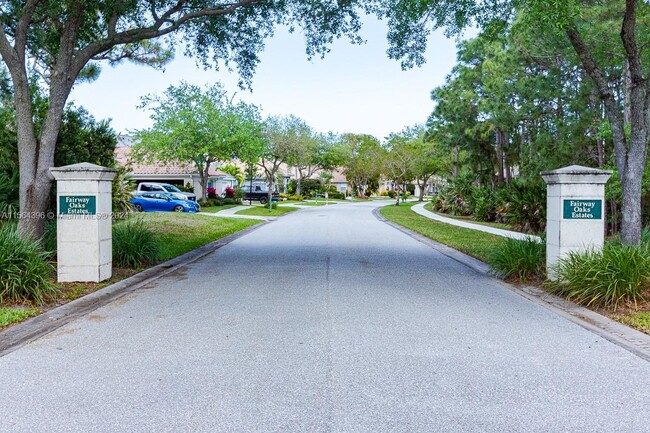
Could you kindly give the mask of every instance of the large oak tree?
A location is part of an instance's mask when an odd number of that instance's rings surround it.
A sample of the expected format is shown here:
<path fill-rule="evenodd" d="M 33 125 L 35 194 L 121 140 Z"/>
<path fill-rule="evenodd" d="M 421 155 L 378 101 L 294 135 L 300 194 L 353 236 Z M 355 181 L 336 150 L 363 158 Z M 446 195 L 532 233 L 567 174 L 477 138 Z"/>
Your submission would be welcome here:
<path fill-rule="evenodd" d="M 359 2 L 354 0 L 311 2 L 295 0 L 9 0 L 0 3 L 0 55 L 10 74 L 15 99 L 20 178 L 20 209 L 27 215 L 44 211 L 48 205 L 52 180 L 49 171 L 54 161 L 54 152 L 65 105 L 72 88 L 79 79 L 95 75 L 100 61 L 116 62 L 127 59 L 156 64 L 166 61 L 176 42 L 182 40 L 188 54 L 204 64 L 236 65 L 244 83 L 249 82 L 266 38 L 272 35 L 275 26 L 282 25 L 303 29 L 309 55 L 326 53 L 328 44 L 335 38 L 346 35 L 358 42 L 356 34 L 360 26 L 357 8 Z M 48 92 L 49 104 L 42 127 L 35 127 L 30 85 L 36 76 Z M 43 233 L 44 220 L 26 217 L 20 221 L 21 234 L 37 238 Z"/>

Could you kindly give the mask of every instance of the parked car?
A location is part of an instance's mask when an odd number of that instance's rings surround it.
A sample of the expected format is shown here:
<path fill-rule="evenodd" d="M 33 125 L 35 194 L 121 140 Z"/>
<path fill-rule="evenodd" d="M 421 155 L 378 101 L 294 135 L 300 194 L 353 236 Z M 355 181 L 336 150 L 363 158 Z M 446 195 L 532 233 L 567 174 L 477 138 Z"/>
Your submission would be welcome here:
<path fill-rule="evenodd" d="M 196 202 L 189 200 L 180 199 L 169 193 L 157 193 L 149 192 L 140 194 L 130 200 L 136 211 L 141 212 L 170 211 L 195 213 L 200 211 L 200 205 Z"/>
<path fill-rule="evenodd" d="M 241 188 L 244 194 L 243 200 L 253 200 L 258 201 L 262 204 L 268 203 L 268 196 L 269 194 L 268 189 L 264 189 L 261 185 L 257 185 L 253 184 L 252 189 L 250 185 L 243 185 Z M 279 193 L 273 191 L 272 196 L 272 201 L 275 202 L 279 201 Z"/>
<path fill-rule="evenodd" d="M 196 201 L 196 195 L 192 193 L 182 191 L 174 185 L 163 183 L 143 182 L 137 185 L 136 194 L 148 192 L 159 192 L 174 193 L 184 197 L 183 200 L 189 200 Z"/>

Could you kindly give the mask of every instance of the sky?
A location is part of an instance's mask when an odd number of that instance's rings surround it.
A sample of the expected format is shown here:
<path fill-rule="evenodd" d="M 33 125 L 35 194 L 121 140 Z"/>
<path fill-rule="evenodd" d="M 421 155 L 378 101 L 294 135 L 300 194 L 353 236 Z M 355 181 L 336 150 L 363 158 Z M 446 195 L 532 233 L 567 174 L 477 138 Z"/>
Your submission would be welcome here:
<path fill-rule="evenodd" d="M 161 94 L 169 85 L 178 85 L 182 80 L 202 86 L 220 81 L 231 94 L 236 92 L 236 98 L 259 105 L 264 116 L 293 114 L 304 120 L 318 132 L 367 133 L 382 139 L 392 132 L 398 132 L 408 126 L 425 123 L 434 106 L 430 96 L 431 90 L 442 84 L 456 62 L 456 41 L 448 39 L 439 31 L 430 36 L 426 55 L 427 63 L 421 67 L 402 72 L 399 61 L 389 59 L 387 55 L 386 24 L 371 17 L 366 17 L 361 35 L 367 43 L 355 46 L 345 39 L 335 42 L 324 59 L 316 58 L 308 61 L 303 36 L 299 32 L 291 33 L 280 27 L 274 37 L 268 40 L 252 82 L 252 92 L 237 87 L 238 75 L 226 71 L 204 70 L 196 65 L 195 60 L 179 54 L 163 71 L 130 63 L 123 63 L 114 67 L 103 63 L 101 75 L 95 82 L 76 85 L 69 100 L 86 108 L 97 119 L 112 119 L 111 125 L 118 133 L 125 134 L 135 130 L 149 128 L 152 124 L 147 111 L 138 109 L 141 97 L 148 94 Z"/>

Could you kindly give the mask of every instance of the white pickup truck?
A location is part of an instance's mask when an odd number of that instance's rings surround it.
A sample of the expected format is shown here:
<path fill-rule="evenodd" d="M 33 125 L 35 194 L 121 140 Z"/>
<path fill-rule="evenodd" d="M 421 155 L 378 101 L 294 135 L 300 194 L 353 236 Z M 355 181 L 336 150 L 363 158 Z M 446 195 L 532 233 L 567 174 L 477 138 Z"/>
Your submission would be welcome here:
<path fill-rule="evenodd" d="M 163 192 L 174 193 L 175 196 L 182 199 L 196 201 L 196 196 L 195 194 L 182 191 L 175 186 L 167 183 L 161 183 L 143 182 L 138 184 L 136 191 L 136 194 L 147 192 Z"/>

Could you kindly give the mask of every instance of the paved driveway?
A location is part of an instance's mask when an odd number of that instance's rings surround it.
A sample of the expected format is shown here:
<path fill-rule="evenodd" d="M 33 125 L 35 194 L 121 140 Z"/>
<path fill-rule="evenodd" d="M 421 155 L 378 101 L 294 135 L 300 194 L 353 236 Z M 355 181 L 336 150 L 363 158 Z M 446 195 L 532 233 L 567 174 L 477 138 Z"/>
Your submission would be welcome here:
<path fill-rule="evenodd" d="M 372 203 L 304 209 L 267 225 L 149 287 L 98 310 L 0 359 L 0 432 L 563 432 L 650 432 L 650 364 L 418 242 L 372 217 Z"/>

